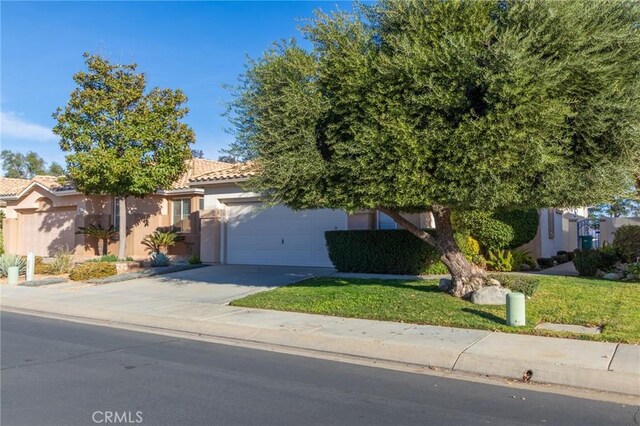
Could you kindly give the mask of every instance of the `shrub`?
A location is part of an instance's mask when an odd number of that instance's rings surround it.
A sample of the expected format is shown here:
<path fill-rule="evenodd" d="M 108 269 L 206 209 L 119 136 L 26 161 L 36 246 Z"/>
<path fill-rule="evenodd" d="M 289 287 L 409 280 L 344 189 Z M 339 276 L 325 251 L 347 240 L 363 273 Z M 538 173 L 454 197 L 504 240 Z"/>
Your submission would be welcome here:
<path fill-rule="evenodd" d="M 568 255 L 564 254 L 558 254 L 560 255 L 552 256 L 551 259 L 557 264 L 567 263 L 569 260 L 569 259 Z"/>
<path fill-rule="evenodd" d="M 619 258 L 616 252 L 612 248 L 604 247 L 602 249 L 596 250 L 587 250 L 585 251 L 576 249 L 574 253 L 574 264 L 580 276 L 595 276 L 598 269 L 605 270 L 603 271 L 609 270 L 618 262 Z"/>
<path fill-rule="evenodd" d="M 0 277 L 4 277 L 8 276 L 8 268 L 16 266 L 19 268 L 19 274 L 24 274 L 26 270 L 26 259 L 20 256 L 16 255 L 5 254 L 0 256 Z"/>
<path fill-rule="evenodd" d="M 56 275 L 68 273 L 71 269 L 73 265 L 73 252 L 66 250 L 61 250 L 55 253 L 54 259 L 52 263 L 48 265 L 49 273 Z"/>
<path fill-rule="evenodd" d="M 161 252 L 151 253 L 150 260 L 151 266 L 156 267 L 166 266 L 169 265 L 170 261 L 169 257 L 165 254 Z"/>
<path fill-rule="evenodd" d="M 554 259 L 550 258 L 537 258 L 536 260 L 540 268 L 549 268 L 554 266 L 556 264 L 555 263 Z"/>
<path fill-rule="evenodd" d="M 493 251 L 500 249 L 513 249 L 525 244 L 535 238 L 539 223 L 539 215 L 537 209 L 527 209 L 523 210 L 511 210 L 492 213 L 484 211 L 472 211 L 458 212 L 453 215 L 454 227 L 460 230 L 465 229 L 469 231 L 472 237 L 476 238 L 484 252 Z"/>
<path fill-rule="evenodd" d="M 627 265 L 627 269 L 629 272 L 637 277 L 640 277 L 640 262 L 635 262 L 637 263 L 631 263 Z"/>
<path fill-rule="evenodd" d="M 76 281 L 83 281 L 93 279 L 102 278 L 115 275 L 117 274 L 116 266 L 114 263 L 104 262 L 85 262 L 74 267 L 69 275 L 69 279 Z"/>
<path fill-rule="evenodd" d="M 349 231 L 329 231 L 325 232 L 326 241 L 330 258 L 335 268 L 340 272 L 382 273 L 391 274 L 445 274 L 449 272 L 439 259 L 439 254 L 435 249 L 406 230 L 351 230 Z M 473 259 L 473 242 L 469 240 L 468 233 L 456 233 L 456 239 L 462 250 L 468 258 Z"/>
<path fill-rule="evenodd" d="M 562 251 L 558 251 L 556 255 L 558 256 L 565 255 L 566 255 L 569 261 L 572 261 L 574 257 L 574 253 L 572 252 Z"/>
<path fill-rule="evenodd" d="M 49 264 L 44 262 L 44 258 L 41 256 L 36 256 L 35 258 L 34 271 L 35 274 L 44 275 L 51 274 L 51 269 Z"/>
<path fill-rule="evenodd" d="M 199 256 L 195 255 L 194 255 L 189 258 L 188 263 L 192 265 L 199 264 L 201 264 L 202 263 Z"/>
<path fill-rule="evenodd" d="M 511 252 L 507 250 L 498 250 L 494 251 L 489 251 L 489 258 L 486 263 L 493 270 L 501 272 L 509 272 L 513 270 L 513 256 Z"/>
<path fill-rule="evenodd" d="M 640 256 L 640 225 L 623 225 L 614 232 L 614 238 L 613 245 L 615 249 L 626 262 L 636 262 Z"/>
<path fill-rule="evenodd" d="M 537 290 L 541 280 L 535 276 L 520 274 L 490 274 L 490 277 L 497 280 L 505 287 L 515 292 L 519 292 L 523 293 L 527 296 L 533 296 Z"/>
<path fill-rule="evenodd" d="M 184 240 L 184 237 L 180 236 L 176 233 L 172 231 L 167 231 L 157 230 L 150 234 L 144 237 L 142 244 L 146 246 L 151 253 L 157 253 L 166 251 L 169 247 L 173 246 L 179 242 Z"/>
<path fill-rule="evenodd" d="M 515 249 L 511 251 L 513 259 L 513 266 L 516 268 L 520 268 L 521 265 L 525 264 L 532 268 L 536 267 L 535 261 L 529 251 L 522 249 Z"/>

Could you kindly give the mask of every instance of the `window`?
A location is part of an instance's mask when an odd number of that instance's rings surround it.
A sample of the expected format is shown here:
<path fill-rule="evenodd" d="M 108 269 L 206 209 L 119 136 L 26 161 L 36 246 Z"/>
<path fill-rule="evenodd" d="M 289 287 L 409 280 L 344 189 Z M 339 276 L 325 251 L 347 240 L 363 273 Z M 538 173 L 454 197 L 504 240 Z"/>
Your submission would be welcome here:
<path fill-rule="evenodd" d="M 395 221 L 390 217 L 382 212 L 378 212 L 378 229 L 384 230 L 387 229 L 397 229 L 397 225 Z"/>
<path fill-rule="evenodd" d="M 204 210 L 204 197 L 200 197 L 199 200 L 199 210 Z"/>
<path fill-rule="evenodd" d="M 188 197 L 184 199 L 177 199 L 173 200 L 173 227 L 176 232 L 190 232 L 190 223 L 191 201 Z"/>

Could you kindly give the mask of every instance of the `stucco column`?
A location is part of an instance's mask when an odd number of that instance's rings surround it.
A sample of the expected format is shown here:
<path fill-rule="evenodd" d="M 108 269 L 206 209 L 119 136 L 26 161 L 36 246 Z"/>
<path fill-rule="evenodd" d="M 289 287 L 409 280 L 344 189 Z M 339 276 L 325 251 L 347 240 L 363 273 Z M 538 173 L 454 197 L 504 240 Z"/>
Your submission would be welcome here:
<path fill-rule="evenodd" d="M 199 222 L 200 220 L 200 258 L 203 263 L 219 263 L 221 258 L 220 247 L 222 210 L 204 210 L 200 212 Z"/>

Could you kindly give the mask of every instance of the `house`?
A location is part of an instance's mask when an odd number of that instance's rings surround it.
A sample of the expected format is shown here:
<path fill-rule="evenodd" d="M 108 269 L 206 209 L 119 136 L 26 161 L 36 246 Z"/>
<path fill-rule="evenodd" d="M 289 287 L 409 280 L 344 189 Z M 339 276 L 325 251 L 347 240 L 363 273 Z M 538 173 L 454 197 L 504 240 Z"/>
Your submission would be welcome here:
<path fill-rule="evenodd" d="M 169 254 L 181 256 L 199 255 L 203 262 L 212 263 L 332 267 L 325 244 L 324 232 L 328 230 L 394 229 L 398 226 L 391 218 L 374 210 L 363 210 L 350 214 L 340 210 L 323 209 L 295 211 L 283 206 L 267 206 L 260 202 L 259 194 L 243 189 L 243 183 L 255 173 L 252 163 L 231 164 L 201 159 L 189 160 L 188 171 L 169 188 L 140 199 L 128 199 L 127 256 L 145 258 L 148 254 L 141 242 L 144 237 L 159 228 L 172 228 L 185 238 L 184 242 L 170 249 Z M 30 180 L 0 178 L 0 203 L 5 202 L 4 239 L 6 252 L 22 254 L 33 251 L 38 255 L 47 256 L 62 248 L 73 249 L 79 258 L 96 256 L 97 242 L 74 232 L 81 226 L 100 224 L 104 227 L 118 223 L 116 203 L 112 197 L 95 195 L 87 196 L 57 182 L 55 177 L 37 176 Z M 578 246 L 577 222 L 586 216 L 586 209 L 563 210 L 543 208 L 540 212 L 540 224 L 536 238 L 525 246 L 536 257 L 550 257 L 560 250 L 571 251 Z M 433 227 L 431 214 L 405 214 L 414 225 L 424 228 Z M 117 253 L 117 242 L 112 242 L 107 249 L 112 253 Z"/>
<path fill-rule="evenodd" d="M 4 204 L 5 217 L 3 227 L 5 252 L 23 254 L 33 251 L 39 256 L 49 256 L 61 249 L 73 250 L 78 258 L 94 257 L 97 252 L 97 242 L 90 237 L 76 233 L 79 227 L 94 224 L 107 228 L 111 225 L 117 226 L 119 220 L 117 204 L 113 197 L 101 195 L 85 195 L 68 186 L 61 185 L 55 176 L 35 176 L 32 180 L 0 178 L 0 203 Z M 128 209 L 127 224 L 127 256 L 145 257 L 149 254 L 141 243 L 144 237 L 159 228 L 172 228 L 184 237 L 184 242 L 170 249 L 170 254 L 186 256 L 200 253 L 199 213 L 203 206 L 203 189 L 190 186 L 190 179 L 196 176 L 227 168 L 230 164 L 201 159 L 188 160 L 186 173 L 169 188 L 161 190 L 142 199 L 131 198 L 127 200 Z M 117 242 L 112 242 L 108 247 L 108 252 L 117 253 Z"/>

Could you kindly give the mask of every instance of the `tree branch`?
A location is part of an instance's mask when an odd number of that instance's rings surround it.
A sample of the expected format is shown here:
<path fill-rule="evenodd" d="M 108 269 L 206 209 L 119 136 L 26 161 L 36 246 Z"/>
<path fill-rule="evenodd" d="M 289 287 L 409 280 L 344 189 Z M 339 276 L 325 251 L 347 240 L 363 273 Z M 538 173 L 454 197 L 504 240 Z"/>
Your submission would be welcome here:
<path fill-rule="evenodd" d="M 404 228 L 422 240 L 434 247 L 437 247 L 437 241 L 435 237 L 426 232 L 422 230 L 406 219 L 398 212 L 389 209 L 385 207 L 378 207 L 377 209 L 382 212 L 386 214 L 393 219 L 396 223 Z"/>

